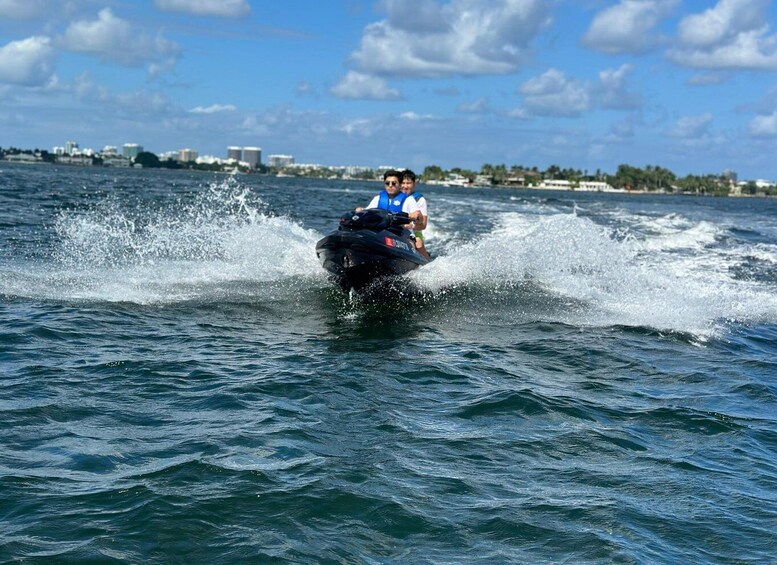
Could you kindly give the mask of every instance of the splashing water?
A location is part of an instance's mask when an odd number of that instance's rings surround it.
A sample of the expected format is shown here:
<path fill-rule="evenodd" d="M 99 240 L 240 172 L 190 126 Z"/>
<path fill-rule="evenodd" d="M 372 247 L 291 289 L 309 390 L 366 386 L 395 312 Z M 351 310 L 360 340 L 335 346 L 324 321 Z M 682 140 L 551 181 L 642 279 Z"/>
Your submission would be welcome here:
<path fill-rule="evenodd" d="M 318 235 L 286 218 L 273 216 L 263 201 L 231 178 L 187 199 L 179 197 L 171 204 L 156 207 L 146 202 L 130 207 L 115 197 L 108 198 L 86 212 L 61 212 L 55 227 L 58 240 L 53 253 L 53 264 L 26 266 L 27 276 L 11 293 L 59 299 L 122 301 L 141 303 L 172 302 L 208 297 L 223 292 L 224 287 L 236 283 L 271 283 L 294 277 L 321 277 L 313 248 Z"/>
<path fill-rule="evenodd" d="M 582 326 L 630 326 L 693 334 L 702 339 L 719 334 L 730 322 L 746 323 L 777 320 L 777 296 L 773 274 L 777 247 L 770 241 L 732 243 L 727 231 L 708 219 L 692 220 L 678 213 L 650 216 L 608 207 L 598 211 L 526 200 L 511 201 L 512 212 L 497 202 L 486 202 L 481 210 L 476 199 L 441 210 L 428 232 L 428 244 L 437 259 L 406 277 L 425 294 L 421 307 L 442 308 L 449 317 L 456 308 L 480 317 L 482 323 L 544 320 Z M 300 291 L 330 287 L 314 253 L 315 243 L 321 234 L 288 217 L 274 215 L 267 204 L 250 189 L 231 178 L 194 193 L 164 201 L 133 201 L 112 195 L 87 209 L 62 212 L 55 223 L 56 243 L 45 261 L 19 262 L 0 273 L 3 294 L 47 299 L 166 304 L 192 300 L 209 302 L 244 297 L 261 301 L 280 294 L 287 301 Z M 496 225 L 480 223 L 475 231 L 448 211 L 462 209 L 469 219 L 496 218 Z M 310 296 L 312 300 L 327 300 L 326 296 Z"/>
<path fill-rule="evenodd" d="M 478 241 L 460 246 L 411 276 L 416 284 L 434 293 L 445 293 L 451 288 L 476 285 L 488 290 L 523 283 L 528 283 L 556 298 L 558 304 L 566 303 L 573 307 L 553 310 L 553 320 L 578 325 L 616 325 L 650 327 L 661 330 L 690 333 L 703 338 L 717 334 L 729 321 L 748 322 L 777 320 L 777 298 L 772 287 L 733 278 L 732 265 L 743 258 L 740 253 L 720 252 L 709 247 L 715 242 L 719 229 L 707 222 L 693 222 L 662 219 L 655 224 L 654 235 L 638 237 L 621 229 L 604 227 L 574 213 L 534 216 L 510 213 L 502 216 L 499 226 Z M 522 287 L 516 286 L 515 302 L 520 303 Z"/>

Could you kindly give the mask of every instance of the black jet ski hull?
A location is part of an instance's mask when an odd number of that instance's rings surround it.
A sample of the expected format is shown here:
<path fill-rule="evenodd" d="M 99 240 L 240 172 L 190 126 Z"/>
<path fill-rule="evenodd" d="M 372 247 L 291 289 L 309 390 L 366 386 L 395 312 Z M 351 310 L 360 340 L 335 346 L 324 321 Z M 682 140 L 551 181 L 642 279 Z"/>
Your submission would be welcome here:
<path fill-rule="evenodd" d="M 408 231 L 394 228 L 377 231 L 366 229 L 349 230 L 342 228 L 321 239 L 316 246 L 316 253 L 324 269 L 330 273 L 330 277 L 344 290 L 354 289 L 358 292 L 371 286 L 375 281 L 389 277 L 399 276 L 411 271 L 427 263 L 426 259 L 418 253 Z"/>

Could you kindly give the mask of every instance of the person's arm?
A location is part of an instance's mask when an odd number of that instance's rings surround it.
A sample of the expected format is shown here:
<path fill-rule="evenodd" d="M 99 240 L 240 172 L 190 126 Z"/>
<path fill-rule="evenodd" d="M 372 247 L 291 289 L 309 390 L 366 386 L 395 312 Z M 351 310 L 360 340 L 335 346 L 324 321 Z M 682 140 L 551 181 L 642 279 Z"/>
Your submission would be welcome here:
<path fill-rule="evenodd" d="M 428 219 L 428 214 L 427 203 L 424 197 L 421 201 L 418 202 L 419 207 L 422 217 L 416 224 L 416 229 L 420 231 L 427 227 Z"/>
<path fill-rule="evenodd" d="M 416 221 L 422 220 L 422 216 L 421 212 L 418 207 L 417 201 L 411 196 L 406 198 L 403 204 L 402 211 L 407 213 L 410 218 Z"/>
<path fill-rule="evenodd" d="M 355 208 L 355 212 L 360 212 L 366 209 L 378 208 L 379 200 L 379 194 L 372 199 L 367 207 L 359 207 Z"/>

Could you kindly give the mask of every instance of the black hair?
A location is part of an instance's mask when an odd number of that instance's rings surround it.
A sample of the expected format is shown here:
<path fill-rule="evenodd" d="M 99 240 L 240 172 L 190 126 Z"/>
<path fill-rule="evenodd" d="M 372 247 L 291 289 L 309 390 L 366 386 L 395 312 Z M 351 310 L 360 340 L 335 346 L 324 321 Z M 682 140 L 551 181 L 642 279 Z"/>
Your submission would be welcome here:
<path fill-rule="evenodd" d="M 406 169 L 401 172 L 401 179 L 408 178 L 414 182 L 416 182 L 416 175 L 413 171 L 409 169 Z"/>
<path fill-rule="evenodd" d="M 390 170 L 385 171 L 383 176 L 384 182 L 388 177 L 393 176 L 398 178 L 401 182 L 402 175 L 403 174 L 398 171 L 393 169 L 388 169 Z"/>

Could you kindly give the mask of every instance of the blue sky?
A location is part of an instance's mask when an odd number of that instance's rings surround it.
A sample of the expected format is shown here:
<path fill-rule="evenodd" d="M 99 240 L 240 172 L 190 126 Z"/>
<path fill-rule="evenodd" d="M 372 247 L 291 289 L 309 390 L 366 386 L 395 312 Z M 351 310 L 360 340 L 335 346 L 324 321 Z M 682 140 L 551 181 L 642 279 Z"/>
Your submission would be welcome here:
<path fill-rule="evenodd" d="M 260 146 L 265 154 L 293 154 L 298 162 L 340 165 L 480 168 L 483 163 L 614 171 L 619 164 L 664 166 L 681 175 L 737 171 L 741 179 L 777 179 L 777 6 L 770 0 L 449 0 L 311 1 L 221 0 L 0 0 L 0 147 L 51 148 L 72 140 L 94 149 L 131 142 L 157 153 L 189 147 L 207 155 L 226 156 L 227 145 Z"/>

